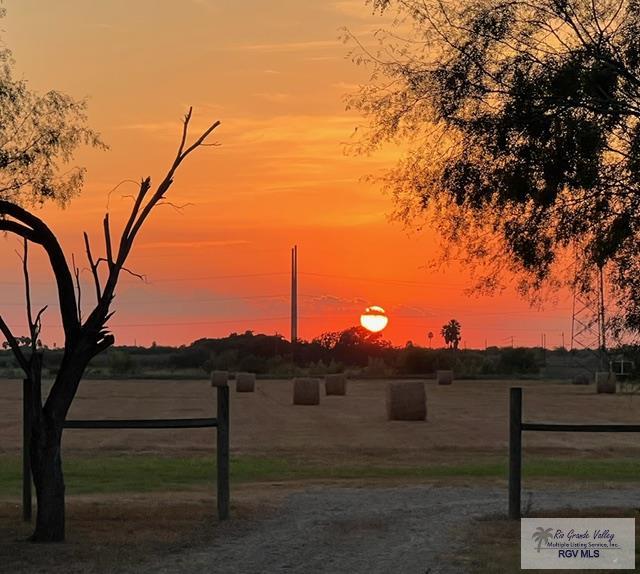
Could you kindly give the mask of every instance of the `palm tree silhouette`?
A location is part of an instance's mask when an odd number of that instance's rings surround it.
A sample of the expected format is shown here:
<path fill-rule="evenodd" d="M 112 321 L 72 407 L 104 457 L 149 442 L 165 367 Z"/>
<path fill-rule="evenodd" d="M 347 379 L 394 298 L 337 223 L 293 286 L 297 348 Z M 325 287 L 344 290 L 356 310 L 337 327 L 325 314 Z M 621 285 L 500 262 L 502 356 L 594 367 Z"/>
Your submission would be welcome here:
<path fill-rule="evenodd" d="M 457 320 L 453 319 L 443 326 L 441 330 L 441 334 L 449 348 L 452 349 L 457 350 L 461 339 L 461 325 Z"/>
<path fill-rule="evenodd" d="M 541 546 L 543 542 L 547 542 L 551 537 L 552 528 L 545 529 L 539 526 L 533 534 L 532 537 L 534 541 L 538 543 L 537 548 L 537 552 L 540 552 Z"/>

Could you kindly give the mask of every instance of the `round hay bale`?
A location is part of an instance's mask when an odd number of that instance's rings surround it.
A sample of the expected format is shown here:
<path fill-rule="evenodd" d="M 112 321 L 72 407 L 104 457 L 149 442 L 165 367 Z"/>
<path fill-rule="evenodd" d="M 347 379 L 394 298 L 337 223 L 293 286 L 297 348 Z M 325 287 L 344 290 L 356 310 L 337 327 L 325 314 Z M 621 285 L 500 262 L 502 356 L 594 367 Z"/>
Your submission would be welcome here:
<path fill-rule="evenodd" d="M 616 379 L 615 374 L 611 373 L 603 372 L 597 372 L 596 375 L 596 390 L 598 394 L 615 394 L 617 389 L 616 383 Z"/>
<path fill-rule="evenodd" d="M 236 392 L 254 392 L 255 388 L 256 379 L 256 375 L 254 373 L 242 372 L 238 372 L 236 375 Z"/>
<path fill-rule="evenodd" d="M 228 384 L 229 375 L 228 371 L 213 371 L 211 374 L 211 386 L 213 387 L 220 386 L 224 386 Z"/>
<path fill-rule="evenodd" d="M 345 374 L 330 374 L 325 376 L 325 387 L 326 395 L 337 395 L 342 396 L 346 395 L 346 386 L 347 382 Z"/>
<path fill-rule="evenodd" d="M 293 405 L 319 405 L 320 401 L 320 383 L 319 379 L 309 378 L 295 378 L 293 382 Z"/>
<path fill-rule="evenodd" d="M 386 404 L 388 420 L 416 421 L 426 419 L 426 399 L 425 386 L 423 382 L 389 382 L 387 388 Z"/>
<path fill-rule="evenodd" d="M 577 375 L 572 379 L 572 384 L 575 385 L 589 385 L 591 381 L 590 378 L 589 374 L 585 373 L 581 373 Z"/>
<path fill-rule="evenodd" d="M 454 375 L 453 370 L 437 370 L 436 375 L 437 385 L 451 385 L 453 381 Z"/>

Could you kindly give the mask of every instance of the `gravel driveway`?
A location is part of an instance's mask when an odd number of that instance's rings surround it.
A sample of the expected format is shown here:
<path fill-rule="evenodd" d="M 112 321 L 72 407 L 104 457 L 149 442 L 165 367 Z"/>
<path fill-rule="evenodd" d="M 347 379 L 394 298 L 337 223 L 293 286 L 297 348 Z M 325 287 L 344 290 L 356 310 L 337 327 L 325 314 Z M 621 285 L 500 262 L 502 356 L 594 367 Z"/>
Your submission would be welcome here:
<path fill-rule="evenodd" d="M 268 574 L 272 573 L 339 574 L 387 574 L 391 572 L 405 574 L 462 574 L 460 565 L 452 564 L 448 552 L 459 553 L 463 541 L 456 536 L 457 527 L 464 526 L 471 518 L 498 513 L 506 514 L 506 491 L 499 488 L 412 486 L 388 488 L 358 488 L 316 487 L 289 495 L 279 509 L 264 520 L 239 524 L 225 531 L 224 535 L 208 550 L 189 551 L 164 558 L 161 564 L 149 565 L 148 571 L 160 574 L 181 573 Z M 535 492 L 533 499 L 533 509 L 569 507 L 625 506 L 640 507 L 640 490 L 561 491 L 555 490 L 547 492 Z"/>

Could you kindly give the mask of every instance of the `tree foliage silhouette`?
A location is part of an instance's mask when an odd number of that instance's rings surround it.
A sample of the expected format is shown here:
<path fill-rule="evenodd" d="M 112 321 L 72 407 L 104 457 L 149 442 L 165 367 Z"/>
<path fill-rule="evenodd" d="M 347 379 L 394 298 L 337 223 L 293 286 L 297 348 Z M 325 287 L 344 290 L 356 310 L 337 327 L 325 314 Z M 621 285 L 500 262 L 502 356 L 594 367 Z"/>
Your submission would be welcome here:
<path fill-rule="evenodd" d="M 457 320 L 453 319 L 446 324 L 442 327 L 441 332 L 446 344 L 452 349 L 457 350 L 461 339 L 461 325 Z"/>
<path fill-rule="evenodd" d="M 80 274 L 74 260 L 70 267 L 58 239 L 44 222 L 22 206 L 10 201 L 0 200 L 0 231 L 21 237 L 24 242 L 23 268 L 26 288 L 26 305 L 31 347 L 27 352 L 18 338 L 14 336 L 6 322 L 0 316 L 0 328 L 13 352 L 29 383 L 28 404 L 31 422 L 31 463 L 38 504 L 35 530 L 32 536 L 32 541 L 61 541 L 65 537 L 64 482 L 61 461 L 61 439 L 64 422 L 86 368 L 91 358 L 114 344 L 114 337 L 109 331 L 108 322 L 113 313 L 111 309 L 120 275 L 127 271 L 126 262 L 138 234 L 155 207 L 166 202 L 166 196 L 183 161 L 200 146 L 206 145 L 206 139 L 220 123 L 216 121 L 191 144 L 186 141 L 192 113 L 190 109 L 184 119 L 178 150 L 165 176 L 154 189 L 149 177 L 141 180 L 130 214 L 124 225 L 117 243 L 113 241 L 109 213 L 104 216 L 102 227 L 104 243 L 104 254 L 98 257 L 94 254 L 88 234 L 84 232 L 84 243 L 95 292 L 96 304 L 88 314 L 82 314 Z M 56 281 L 60 313 L 64 332 L 64 353 L 52 386 L 47 397 L 42 397 L 42 349 L 37 347 L 41 326 L 41 318 L 46 307 L 33 314 L 31 304 L 28 264 L 29 244 L 39 245 L 45 251 Z"/>
<path fill-rule="evenodd" d="M 586 289 L 592 270 L 605 267 L 617 309 L 618 327 L 640 331 L 640 190 L 640 5 L 636 0 L 559 0 L 521 1 L 369 0 L 376 12 L 397 12 L 396 28 L 379 32 L 380 49 L 372 51 L 361 45 L 353 51 L 355 60 L 373 67 L 371 79 L 349 103 L 367 114 L 372 123 L 363 144 L 372 148 L 395 138 L 410 142 L 410 150 L 385 179 L 395 196 L 398 217 L 414 225 L 421 221 L 435 224 L 443 235 L 446 258 L 456 255 L 477 270 L 481 285 L 491 289 L 516 272 L 521 290 L 534 294 L 541 286 L 575 281 L 573 274 L 563 273 L 577 250 L 581 264 L 576 287 Z"/>
<path fill-rule="evenodd" d="M 56 91 L 39 94 L 29 89 L 26 81 L 14 79 L 12 53 L 4 46 L 0 51 L 0 199 L 24 205 L 42 204 L 45 200 L 52 199 L 64 204 L 82 188 L 85 170 L 79 167 L 68 167 L 74 152 L 81 144 L 105 147 L 97 133 L 88 127 L 85 111 L 86 103 Z M 5 10 L 0 8 L 0 19 L 4 16 Z"/>

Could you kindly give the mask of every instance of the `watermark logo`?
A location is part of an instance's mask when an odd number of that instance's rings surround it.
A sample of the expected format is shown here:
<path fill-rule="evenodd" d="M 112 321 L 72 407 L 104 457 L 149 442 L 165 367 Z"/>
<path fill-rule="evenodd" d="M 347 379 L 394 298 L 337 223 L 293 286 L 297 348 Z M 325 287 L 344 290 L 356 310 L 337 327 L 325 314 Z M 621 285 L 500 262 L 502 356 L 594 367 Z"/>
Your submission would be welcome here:
<path fill-rule="evenodd" d="M 542 544 L 544 543 L 546 544 L 552 537 L 553 528 L 549 528 L 537 527 L 532 536 L 532 537 L 537 543 L 537 551 L 539 554 Z"/>
<path fill-rule="evenodd" d="M 521 520 L 521 569 L 635 569 L 635 520 L 631 518 L 525 518 Z"/>

